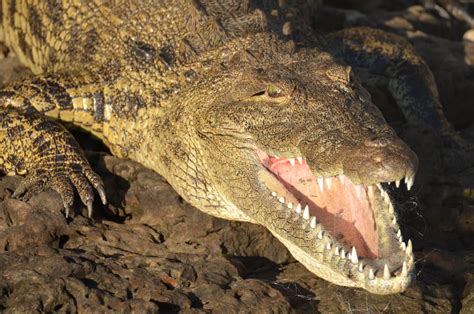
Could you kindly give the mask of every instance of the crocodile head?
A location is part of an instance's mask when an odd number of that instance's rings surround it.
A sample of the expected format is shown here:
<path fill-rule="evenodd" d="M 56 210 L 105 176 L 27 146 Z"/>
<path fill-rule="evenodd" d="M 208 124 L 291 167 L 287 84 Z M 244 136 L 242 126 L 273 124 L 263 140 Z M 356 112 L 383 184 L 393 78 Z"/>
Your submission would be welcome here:
<path fill-rule="evenodd" d="M 397 220 L 397 208 L 389 194 L 389 185 L 398 186 L 403 179 L 409 189 L 413 183 L 418 161 L 416 156 L 387 123 L 349 67 L 334 60 L 329 54 L 301 50 L 290 58 L 274 56 L 262 62 L 238 60 L 238 67 L 218 83 L 225 87 L 221 95 L 213 100 L 199 120 L 198 132 L 206 166 L 210 174 L 213 187 L 228 204 L 228 211 L 239 211 L 255 222 L 263 225 L 285 244 L 293 255 L 313 273 L 335 284 L 362 288 L 376 294 L 389 294 L 403 292 L 412 281 L 414 265 L 411 241 L 404 242 Z"/>

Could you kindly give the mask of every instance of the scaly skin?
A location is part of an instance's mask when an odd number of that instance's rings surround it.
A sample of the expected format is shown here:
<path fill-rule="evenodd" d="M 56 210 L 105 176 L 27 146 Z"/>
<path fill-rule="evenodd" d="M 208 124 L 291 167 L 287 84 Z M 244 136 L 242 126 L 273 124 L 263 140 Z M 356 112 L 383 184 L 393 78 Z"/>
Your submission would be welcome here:
<path fill-rule="evenodd" d="M 417 158 L 388 125 L 351 69 L 324 50 L 333 50 L 337 56 L 349 44 L 362 57 L 378 44 L 392 51 L 399 40 L 374 30 L 376 41 L 365 41 L 361 31 L 330 36 L 319 43 L 295 17 L 296 7 L 279 6 L 272 1 L 261 1 L 248 5 L 247 1 L 230 0 L 226 1 L 115 1 L 113 6 L 106 1 L 24 1 L 4 0 L 2 4 L 0 37 L 38 77 L 10 84 L 0 92 L 3 111 L 0 132 L 0 152 L 2 166 L 7 174 L 28 174 L 15 193 L 27 197 L 48 187 L 59 191 L 67 212 L 73 201 L 73 185 L 91 211 L 94 186 L 105 203 L 102 181 L 91 169 L 72 136 L 49 117 L 78 125 L 103 140 L 115 155 L 133 159 L 163 175 L 184 199 L 206 213 L 222 218 L 262 224 L 284 243 L 295 257 L 315 274 L 336 284 L 363 288 L 373 293 L 388 294 L 404 291 L 412 281 L 414 264 L 411 243 L 402 242 L 393 205 L 385 183 L 405 179 L 410 188 L 417 168 Z M 298 156 L 296 169 L 312 177 L 307 180 L 325 192 L 313 192 L 322 198 L 330 194 L 330 181 L 334 192 L 344 188 L 346 200 L 368 204 L 368 212 L 351 214 L 362 217 L 351 222 L 334 215 L 334 223 L 346 224 L 357 234 L 351 240 L 364 242 L 353 249 L 335 227 L 331 228 L 315 208 L 306 209 L 297 203 L 311 200 L 309 195 L 296 195 L 270 167 L 274 159 L 291 166 L 294 162 Z M 405 113 L 420 112 L 434 128 L 444 117 L 430 101 L 438 102 L 436 93 L 421 93 L 427 102 L 405 101 L 415 96 L 409 91 L 402 95 L 399 88 L 391 88 Z M 409 54 L 381 54 L 385 63 L 402 71 L 404 64 L 416 57 L 404 41 L 403 47 Z M 431 73 L 423 62 L 413 77 L 421 77 L 420 85 L 430 91 Z M 288 39 L 303 31 L 310 45 Z M 350 227 L 368 220 L 373 230 L 362 236 L 365 227 Z M 301 1 L 300 5 L 317 6 L 319 1 Z M 364 237 L 371 237 L 375 245 L 369 250 Z M 330 180 L 338 175 L 341 181 Z"/>

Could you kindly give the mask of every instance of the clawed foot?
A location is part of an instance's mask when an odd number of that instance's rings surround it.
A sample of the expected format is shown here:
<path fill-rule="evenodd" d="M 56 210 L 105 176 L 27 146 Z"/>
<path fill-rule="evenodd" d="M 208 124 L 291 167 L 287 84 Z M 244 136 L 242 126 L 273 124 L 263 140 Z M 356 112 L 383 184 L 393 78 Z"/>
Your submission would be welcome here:
<path fill-rule="evenodd" d="M 12 197 L 26 200 L 48 188 L 52 189 L 59 193 L 62 199 L 64 205 L 66 218 L 69 216 L 69 212 L 74 200 L 74 191 L 73 187 L 75 187 L 83 203 L 87 206 L 88 212 L 88 216 L 91 217 L 92 213 L 94 197 L 93 187 L 97 190 L 103 204 L 105 205 L 107 202 L 102 179 L 91 169 L 89 165 L 81 165 L 73 164 L 56 169 L 52 171 L 48 171 L 40 168 L 30 171 L 13 193 Z"/>

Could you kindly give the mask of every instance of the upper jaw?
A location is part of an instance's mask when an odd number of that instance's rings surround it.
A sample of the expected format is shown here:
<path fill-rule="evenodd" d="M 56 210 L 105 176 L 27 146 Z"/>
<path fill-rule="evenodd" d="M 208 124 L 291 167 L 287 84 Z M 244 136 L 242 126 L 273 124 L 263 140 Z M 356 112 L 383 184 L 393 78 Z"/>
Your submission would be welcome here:
<path fill-rule="evenodd" d="M 359 197 L 368 199 L 372 207 L 379 243 L 379 258 L 371 258 L 362 256 L 357 252 L 357 248 L 343 243 L 336 239 L 326 225 L 320 221 L 311 209 L 312 204 L 303 203 L 287 189 L 278 180 L 266 167 L 260 171 L 260 179 L 266 187 L 266 192 L 272 206 L 271 211 L 279 212 L 278 217 L 286 217 L 286 228 L 275 228 L 275 222 L 266 218 L 261 222 L 276 235 L 285 244 L 295 257 L 311 271 L 320 277 L 336 284 L 363 288 L 375 294 L 392 294 L 404 291 L 412 281 L 414 265 L 414 261 L 411 241 L 403 242 L 400 228 L 398 224 L 393 202 L 387 191 L 388 184 L 379 183 L 372 185 L 359 185 L 355 188 Z M 350 178 L 343 175 L 315 179 L 320 190 L 329 189 L 342 182 L 350 182 Z M 303 166 L 306 162 L 303 156 L 297 156 L 290 158 L 286 158 L 281 162 L 286 162 L 293 167 Z M 413 176 L 406 179 L 408 189 L 412 184 Z"/>
<path fill-rule="evenodd" d="M 342 158 L 342 165 L 343 173 L 351 178 L 354 183 L 367 185 L 385 182 L 389 183 L 394 181 L 398 187 L 401 180 L 404 180 L 409 190 L 413 185 L 418 165 L 418 159 L 416 155 L 404 142 L 397 138 L 376 138 L 371 140 L 367 140 L 345 153 Z"/>

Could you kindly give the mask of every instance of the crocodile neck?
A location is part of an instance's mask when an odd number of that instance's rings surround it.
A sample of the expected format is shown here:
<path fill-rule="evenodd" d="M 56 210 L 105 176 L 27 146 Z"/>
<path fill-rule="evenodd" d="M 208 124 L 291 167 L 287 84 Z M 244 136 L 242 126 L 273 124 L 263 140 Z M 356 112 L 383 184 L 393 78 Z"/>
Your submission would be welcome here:
<path fill-rule="evenodd" d="M 141 111 L 135 124 L 136 128 L 131 142 L 141 144 L 129 153 L 128 157 L 155 171 L 163 176 L 174 189 L 189 203 L 207 213 L 225 219 L 254 222 L 254 220 L 244 213 L 229 201 L 221 197 L 221 193 L 215 189 L 215 185 L 210 182 L 210 177 L 201 146 L 197 138 L 196 121 L 200 111 L 205 110 L 205 105 L 191 105 L 199 102 L 195 97 L 191 98 L 180 96 L 184 101 L 177 103 L 171 99 L 169 103 L 174 105 L 153 108 L 146 111 Z"/>

